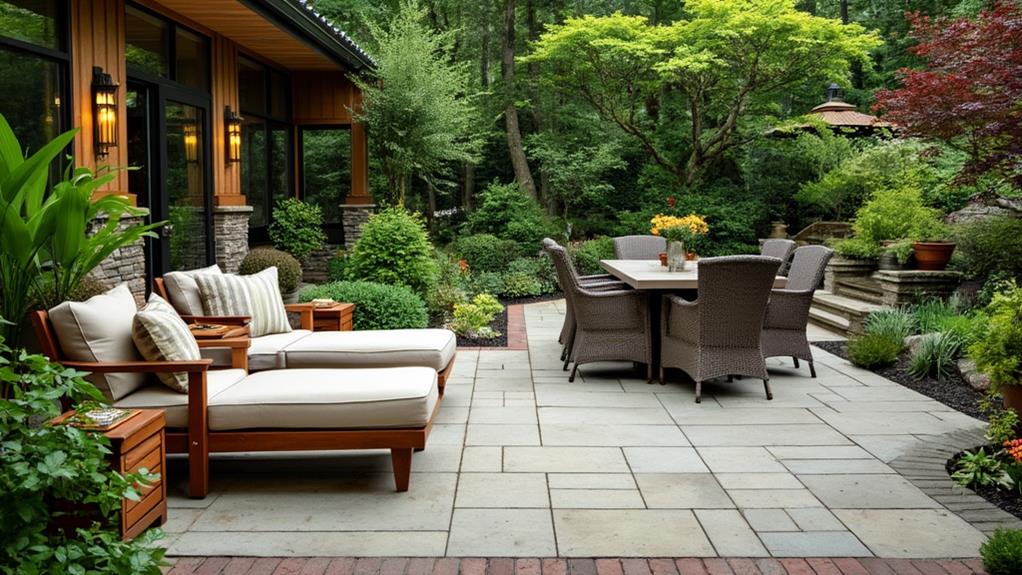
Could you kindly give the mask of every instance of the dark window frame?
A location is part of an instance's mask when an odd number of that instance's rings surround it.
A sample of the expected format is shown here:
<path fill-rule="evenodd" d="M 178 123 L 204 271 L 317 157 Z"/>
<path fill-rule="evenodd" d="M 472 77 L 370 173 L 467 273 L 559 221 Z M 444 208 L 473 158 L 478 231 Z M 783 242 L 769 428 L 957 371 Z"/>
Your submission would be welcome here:
<path fill-rule="evenodd" d="M 299 185 L 297 197 L 305 202 L 306 192 L 306 173 L 304 159 L 305 148 L 303 135 L 305 131 L 326 130 L 347 131 L 349 135 L 349 142 L 351 142 L 352 124 L 328 123 L 309 123 L 296 126 L 297 149 L 295 162 L 300 162 Z M 324 222 L 322 227 L 328 236 L 328 243 L 343 243 L 343 212 L 340 221 L 334 222 Z M 352 155 L 350 146 L 347 155 L 350 169 L 352 169 L 351 164 Z M 350 194 L 350 180 L 348 184 Z M 342 196 L 341 201 L 345 200 Z"/>
<path fill-rule="evenodd" d="M 292 86 L 290 74 L 285 70 L 270 65 L 258 58 L 241 51 L 238 52 L 239 64 L 242 59 L 249 64 L 263 69 L 267 80 L 264 85 L 265 112 L 256 112 L 240 107 L 240 115 L 255 118 L 263 122 L 264 141 L 266 142 L 264 162 L 267 167 L 264 185 L 266 195 L 265 202 L 266 207 L 265 220 L 266 224 L 249 228 L 249 243 L 264 243 L 269 240 L 268 229 L 272 221 L 273 199 L 273 183 L 276 178 L 271 168 L 273 156 L 276 149 L 273 144 L 273 131 L 284 130 L 286 134 L 285 152 L 286 156 L 286 197 L 296 197 L 294 178 L 297 161 L 295 150 L 296 131 L 292 119 Z M 284 108 L 287 114 L 283 117 L 273 116 L 273 83 L 271 79 L 273 73 L 279 74 L 285 83 L 286 102 Z"/>
<path fill-rule="evenodd" d="M 59 34 L 58 43 L 64 50 L 55 49 L 0 34 L 0 49 L 35 57 L 51 63 L 56 63 L 58 67 L 59 95 L 61 102 L 60 111 L 57 117 L 59 123 L 57 134 L 71 130 L 73 123 L 72 111 L 75 104 L 73 97 L 71 69 L 72 51 L 72 30 L 70 12 L 70 0 L 58 0 L 56 5 Z M 61 154 L 58 159 L 59 169 L 62 174 L 67 164 L 66 155 L 74 156 L 74 141 L 68 145 L 66 154 Z"/>
<path fill-rule="evenodd" d="M 167 55 L 167 77 L 138 69 L 129 62 L 125 62 L 128 76 L 151 83 L 167 85 L 208 96 L 212 96 L 213 78 L 213 49 L 212 38 L 201 31 L 180 23 L 165 15 L 135 2 L 129 1 L 125 5 L 125 10 L 135 10 L 159 20 L 168 26 L 166 45 Z M 177 31 L 178 27 L 200 38 L 204 42 L 209 60 L 206 72 L 206 82 L 209 89 L 205 90 L 177 81 Z"/>

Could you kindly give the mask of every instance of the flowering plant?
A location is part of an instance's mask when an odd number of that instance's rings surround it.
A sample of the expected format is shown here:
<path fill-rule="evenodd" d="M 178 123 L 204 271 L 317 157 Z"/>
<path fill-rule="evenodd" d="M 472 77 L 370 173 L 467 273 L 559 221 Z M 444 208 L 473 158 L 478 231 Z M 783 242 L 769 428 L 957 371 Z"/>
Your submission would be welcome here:
<path fill-rule="evenodd" d="M 1018 463 L 1022 463 L 1022 438 L 1018 439 L 1004 441 L 1003 445 L 1007 454 Z"/>
<path fill-rule="evenodd" d="M 703 217 L 693 213 L 683 217 L 661 214 L 654 216 L 651 220 L 651 234 L 664 237 L 667 241 L 682 241 L 690 244 L 698 236 L 707 234 L 709 230 L 708 225 Z"/>

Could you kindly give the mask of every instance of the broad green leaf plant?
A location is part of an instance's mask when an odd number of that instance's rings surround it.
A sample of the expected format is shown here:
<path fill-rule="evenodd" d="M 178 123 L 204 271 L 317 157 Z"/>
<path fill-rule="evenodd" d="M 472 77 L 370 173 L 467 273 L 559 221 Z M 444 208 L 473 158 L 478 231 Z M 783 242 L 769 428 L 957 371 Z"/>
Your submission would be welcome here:
<path fill-rule="evenodd" d="M 163 223 L 125 224 L 121 219 L 126 216 L 145 216 L 148 210 L 133 207 L 122 195 L 107 195 L 97 198 L 94 193 L 115 178 L 111 170 L 102 168 L 98 174 L 86 168 L 68 168 L 59 182 L 48 189 L 49 167 L 73 139 L 78 130 L 66 131 L 27 157 L 5 118 L 0 114 L 0 313 L 15 322 L 0 324 L 0 335 L 16 350 L 23 342 L 18 325 L 34 304 L 54 305 L 65 299 L 93 269 L 118 249 L 132 244 L 146 236 L 155 237 L 153 231 Z M 90 226 L 97 228 L 90 233 Z"/>

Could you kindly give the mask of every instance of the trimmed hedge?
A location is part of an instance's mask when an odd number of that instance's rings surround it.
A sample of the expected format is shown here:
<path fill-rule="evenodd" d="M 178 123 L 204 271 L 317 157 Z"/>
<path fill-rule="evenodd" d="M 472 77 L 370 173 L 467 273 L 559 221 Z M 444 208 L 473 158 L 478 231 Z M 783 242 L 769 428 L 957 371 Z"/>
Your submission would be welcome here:
<path fill-rule="evenodd" d="M 290 254 L 280 250 L 269 248 L 257 248 L 250 251 L 241 262 L 239 269 L 239 275 L 250 275 L 255 274 L 271 267 L 277 267 L 278 283 L 282 294 L 290 293 L 299 287 L 303 273 L 300 263 Z"/>
<path fill-rule="evenodd" d="M 355 303 L 353 326 L 355 330 L 421 328 L 428 327 L 428 317 L 426 305 L 416 293 L 404 286 L 395 286 L 363 281 L 341 281 L 304 288 L 299 295 L 299 300 L 306 303 L 314 299 L 329 298 L 339 302 Z"/>

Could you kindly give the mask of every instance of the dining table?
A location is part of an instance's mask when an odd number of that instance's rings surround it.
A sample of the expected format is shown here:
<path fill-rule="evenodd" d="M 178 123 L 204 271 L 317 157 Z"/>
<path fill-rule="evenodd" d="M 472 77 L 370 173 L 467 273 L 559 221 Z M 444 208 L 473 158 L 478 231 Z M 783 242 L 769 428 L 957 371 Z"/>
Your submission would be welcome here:
<path fill-rule="evenodd" d="M 687 262 L 684 270 L 672 272 L 658 260 L 622 260 L 608 259 L 600 261 L 600 265 L 606 272 L 620 280 L 633 289 L 647 293 L 652 341 L 652 371 L 655 379 L 659 373 L 660 359 L 660 319 L 663 295 L 674 294 L 690 301 L 696 300 L 698 296 L 698 259 Z M 774 290 L 784 288 L 788 278 L 776 275 L 773 286 Z"/>

